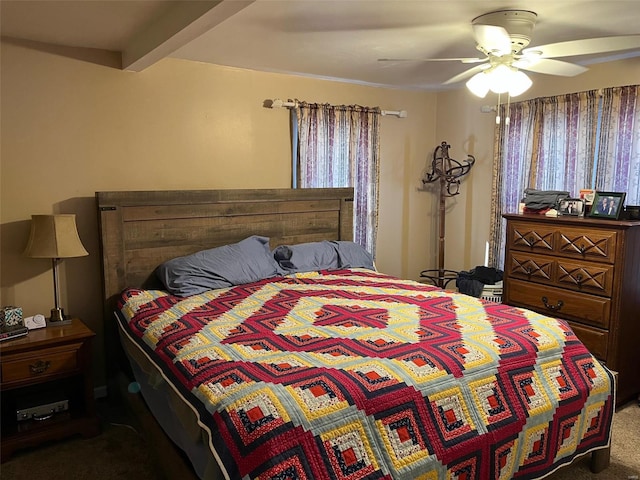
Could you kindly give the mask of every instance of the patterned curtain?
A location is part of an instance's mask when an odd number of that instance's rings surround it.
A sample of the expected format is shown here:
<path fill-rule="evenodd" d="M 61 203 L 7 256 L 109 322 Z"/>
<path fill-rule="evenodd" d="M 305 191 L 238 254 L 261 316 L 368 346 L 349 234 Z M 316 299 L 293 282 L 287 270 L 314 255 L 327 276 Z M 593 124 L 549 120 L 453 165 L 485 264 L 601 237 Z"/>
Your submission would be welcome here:
<path fill-rule="evenodd" d="M 375 248 L 378 218 L 379 159 L 379 127 L 380 109 L 357 106 L 336 106 L 325 104 L 311 104 L 304 102 L 297 102 L 296 119 L 297 140 L 296 145 L 298 162 L 296 174 L 301 188 L 341 187 L 354 187 L 354 240 L 375 256 Z"/>
<path fill-rule="evenodd" d="M 552 97 L 538 98 L 499 107 L 500 118 L 509 117 L 509 122 L 504 121 L 496 128 L 493 184 L 492 189 L 490 254 L 489 263 L 499 268 L 504 264 L 505 224 L 501 214 L 517 212 L 525 188 L 533 188 L 547 190 L 565 190 L 576 196 L 580 189 L 591 186 L 594 166 L 594 155 L 597 136 L 598 114 L 598 99 L 597 90 Z"/>
<path fill-rule="evenodd" d="M 534 153 L 534 146 L 537 142 L 539 121 L 537 117 L 540 113 L 533 101 L 511 104 L 509 111 L 510 118 L 508 128 L 503 124 L 497 127 L 494 145 L 494 155 L 491 212 L 491 223 L 489 264 L 498 267 L 504 264 L 504 247 L 506 240 L 505 223 L 501 213 L 517 211 L 524 189 L 530 184 L 530 175 L 533 166 L 531 161 L 524 161 L 524 159 L 535 159 Z M 506 105 L 501 105 L 499 112 L 500 118 L 504 119 L 507 112 Z"/>
<path fill-rule="evenodd" d="M 631 86 L 607 88 L 602 91 L 602 120 L 597 154 L 598 162 L 596 171 L 595 186 L 596 190 L 605 191 L 626 192 L 625 205 L 640 205 L 640 99 L 638 94 L 640 86 Z"/>
<path fill-rule="evenodd" d="M 534 188 L 549 190 L 567 190 L 574 197 L 578 195 L 580 189 L 587 188 L 592 184 L 598 121 L 598 91 L 591 91 L 538 99 L 539 107 L 542 111 L 539 117 L 540 127 L 540 134 L 535 154 L 537 160 L 533 169 L 530 185 Z"/>

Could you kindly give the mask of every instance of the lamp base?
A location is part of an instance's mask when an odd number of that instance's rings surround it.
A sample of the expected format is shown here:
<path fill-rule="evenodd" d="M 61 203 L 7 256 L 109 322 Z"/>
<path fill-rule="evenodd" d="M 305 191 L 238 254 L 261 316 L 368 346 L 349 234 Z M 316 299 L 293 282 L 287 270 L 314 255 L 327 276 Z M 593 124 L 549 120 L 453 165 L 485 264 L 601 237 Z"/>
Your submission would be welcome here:
<path fill-rule="evenodd" d="M 72 323 L 72 320 L 66 316 L 65 316 L 64 312 L 62 308 L 52 308 L 51 311 L 51 316 L 47 320 L 48 325 L 55 326 L 67 325 Z"/>

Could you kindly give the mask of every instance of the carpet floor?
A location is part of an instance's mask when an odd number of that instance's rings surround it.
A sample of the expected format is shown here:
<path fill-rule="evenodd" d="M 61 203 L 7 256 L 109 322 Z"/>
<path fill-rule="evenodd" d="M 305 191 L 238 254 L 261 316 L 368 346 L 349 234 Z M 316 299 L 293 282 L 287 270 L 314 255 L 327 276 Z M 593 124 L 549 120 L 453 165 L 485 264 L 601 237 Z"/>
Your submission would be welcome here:
<path fill-rule="evenodd" d="M 148 447 L 134 429 L 125 423 L 120 423 L 123 419 L 103 409 L 101 416 L 103 423 L 102 434 L 90 439 L 76 438 L 44 445 L 36 449 L 16 452 L 10 460 L 0 465 L 0 477 L 4 480 L 60 480 L 64 479 L 85 480 L 110 480 L 114 479 L 159 480 L 165 478 L 162 473 L 156 470 Z M 640 407 L 635 401 L 618 409 L 614 418 L 611 452 L 611 465 L 598 475 L 590 472 L 588 455 L 577 460 L 569 467 L 563 468 L 547 477 L 550 480 L 620 480 L 637 479 L 640 474 Z"/>

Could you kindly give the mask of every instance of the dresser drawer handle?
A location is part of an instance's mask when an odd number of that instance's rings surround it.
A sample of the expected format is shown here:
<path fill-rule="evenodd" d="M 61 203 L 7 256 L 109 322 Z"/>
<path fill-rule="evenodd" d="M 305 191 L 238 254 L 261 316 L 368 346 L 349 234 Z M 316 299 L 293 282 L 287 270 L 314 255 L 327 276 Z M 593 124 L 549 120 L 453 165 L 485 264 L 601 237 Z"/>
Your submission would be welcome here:
<path fill-rule="evenodd" d="M 579 287 L 581 288 L 583 280 L 583 278 L 581 274 L 577 274 L 576 277 L 576 282 L 578 286 Z"/>
<path fill-rule="evenodd" d="M 50 361 L 46 361 L 44 362 L 41 360 L 39 360 L 34 364 L 29 365 L 30 370 L 32 374 L 36 374 L 36 375 L 44 373 L 50 366 Z"/>
<path fill-rule="evenodd" d="M 585 249 L 584 245 L 581 244 L 578 249 L 579 249 L 579 251 L 583 256 L 584 254 L 586 249 Z"/>
<path fill-rule="evenodd" d="M 559 311 L 565 303 L 561 300 L 558 300 L 557 304 L 555 305 L 551 305 L 548 303 L 548 299 L 545 295 L 542 298 L 543 305 L 548 309 L 552 311 Z"/>
<path fill-rule="evenodd" d="M 527 239 L 527 243 L 529 247 L 533 247 L 535 240 L 533 236 L 531 236 Z"/>

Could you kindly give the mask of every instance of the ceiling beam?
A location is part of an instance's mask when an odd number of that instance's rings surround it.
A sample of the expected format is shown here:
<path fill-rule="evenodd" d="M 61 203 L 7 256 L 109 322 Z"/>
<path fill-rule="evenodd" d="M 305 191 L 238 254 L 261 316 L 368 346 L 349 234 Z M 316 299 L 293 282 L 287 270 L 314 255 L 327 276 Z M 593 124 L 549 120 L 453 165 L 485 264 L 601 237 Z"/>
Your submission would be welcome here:
<path fill-rule="evenodd" d="M 200 0 L 196 1 L 177 2 L 160 17 L 134 36 L 122 53 L 122 69 L 139 72 L 166 57 L 187 43 L 229 18 L 255 1 L 256 0 Z"/>

